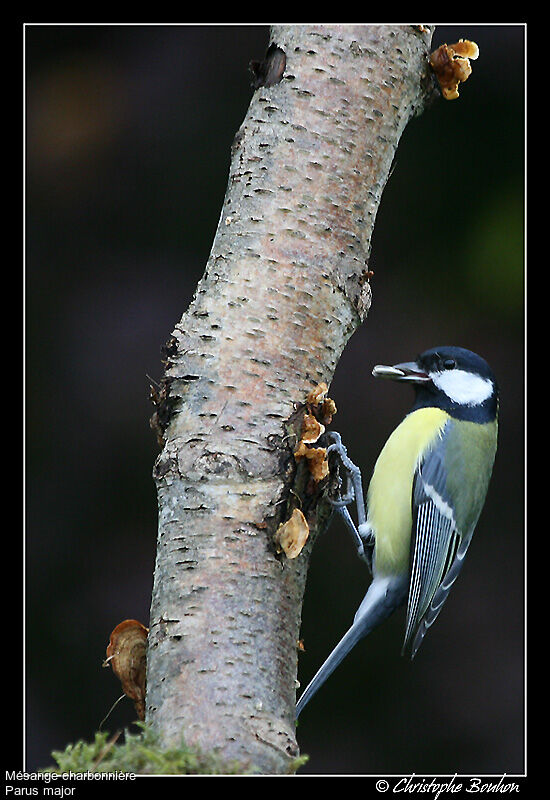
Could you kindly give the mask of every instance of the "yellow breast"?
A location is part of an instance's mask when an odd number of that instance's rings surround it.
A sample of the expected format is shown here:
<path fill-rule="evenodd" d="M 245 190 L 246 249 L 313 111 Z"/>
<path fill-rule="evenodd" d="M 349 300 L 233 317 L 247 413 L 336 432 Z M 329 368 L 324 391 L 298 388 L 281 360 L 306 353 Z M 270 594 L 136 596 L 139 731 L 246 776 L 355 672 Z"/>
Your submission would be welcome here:
<path fill-rule="evenodd" d="M 449 417 L 447 413 L 437 408 L 421 408 L 408 415 L 389 437 L 377 460 L 367 494 L 368 521 L 375 535 L 374 568 L 376 573 L 383 575 L 401 573 L 408 570 L 412 521 L 412 489 L 414 474 L 420 459 L 437 441 Z"/>

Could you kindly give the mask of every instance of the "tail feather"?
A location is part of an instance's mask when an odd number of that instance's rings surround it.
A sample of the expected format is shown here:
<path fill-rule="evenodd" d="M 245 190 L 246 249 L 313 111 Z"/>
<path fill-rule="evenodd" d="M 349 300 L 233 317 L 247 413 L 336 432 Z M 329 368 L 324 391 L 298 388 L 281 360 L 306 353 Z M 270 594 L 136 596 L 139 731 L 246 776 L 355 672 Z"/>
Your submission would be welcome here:
<path fill-rule="evenodd" d="M 356 614 L 352 625 L 336 646 L 303 692 L 296 706 L 296 719 L 314 695 L 357 643 L 388 617 L 391 613 L 405 601 L 407 590 L 407 578 L 375 578 L 371 584 Z"/>
<path fill-rule="evenodd" d="M 305 706 L 361 638 L 365 635 L 359 624 L 354 623 L 337 645 L 309 683 L 299 700 L 296 707 L 296 719 Z"/>

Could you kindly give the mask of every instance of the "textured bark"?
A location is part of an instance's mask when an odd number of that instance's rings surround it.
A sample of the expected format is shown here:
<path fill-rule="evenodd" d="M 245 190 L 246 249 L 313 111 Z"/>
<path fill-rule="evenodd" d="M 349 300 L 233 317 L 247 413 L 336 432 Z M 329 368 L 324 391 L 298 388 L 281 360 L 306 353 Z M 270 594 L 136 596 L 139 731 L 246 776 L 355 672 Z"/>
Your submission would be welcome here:
<path fill-rule="evenodd" d="M 329 384 L 346 341 L 367 314 L 371 299 L 368 275 L 370 240 L 378 205 L 401 133 L 412 114 L 419 112 L 433 87 L 427 61 L 432 31 L 426 26 L 291 26 L 273 26 L 270 38 L 286 55 L 269 70 L 256 69 L 257 82 L 279 80 L 281 63 L 285 64 L 281 81 L 258 87 L 233 145 L 228 188 L 209 260 L 192 302 L 175 329 L 167 351 L 166 375 L 158 415 L 166 440 L 154 468 L 159 504 L 159 533 L 149 635 L 147 718 L 168 745 L 184 735 L 187 741 L 247 763 L 264 773 L 283 773 L 298 752 L 294 721 L 297 651 L 301 609 L 311 542 L 294 561 L 276 553 L 272 535 L 288 511 L 287 502 L 296 477 L 291 419 L 313 386 L 323 381 Z M 316 504 L 304 495 L 303 504 L 313 534 L 318 522 Z"/>

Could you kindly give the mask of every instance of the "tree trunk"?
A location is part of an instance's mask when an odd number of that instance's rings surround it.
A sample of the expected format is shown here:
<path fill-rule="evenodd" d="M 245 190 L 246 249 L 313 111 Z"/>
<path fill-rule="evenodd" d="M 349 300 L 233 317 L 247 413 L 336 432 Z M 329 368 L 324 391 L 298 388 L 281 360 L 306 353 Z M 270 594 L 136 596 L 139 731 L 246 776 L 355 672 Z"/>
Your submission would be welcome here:
<path fill-rule="evenodd" d="M 282 25 L 271 28 L 272 47 L 263 65 L 256 65 L 257 88 L 233 146 L 228 186 L 210 258 L 190 306 L 176 326 L 166 350 L 166 369 L 155 417 L 163 432 L 163 448 L 154 467 L 159 507 L 158 546 L 151 611 L 147 675 L 147 718 L 167 746 L 185 740 L 266 773 L 284 773 L 298 753 L 294 720 L 300 616 L 310 550 L 318 523 L 318 507 L 293 485 L 296 475 L 292 419 L 314 385 L 330 382 L 346 341 L 368 313 L 371 297 L 368 276 L 370 241 L 378 205 L 402 130 L 412 115 L 420 111 L 433 86 L 427 62 L 432 31 L 428 26 L 328 25 Z M 295 560 L 278 553 L 272 539 L 279 523 L 287 519 L 290 491 L 301 493 L 311 532 L 309 543 Z"/>

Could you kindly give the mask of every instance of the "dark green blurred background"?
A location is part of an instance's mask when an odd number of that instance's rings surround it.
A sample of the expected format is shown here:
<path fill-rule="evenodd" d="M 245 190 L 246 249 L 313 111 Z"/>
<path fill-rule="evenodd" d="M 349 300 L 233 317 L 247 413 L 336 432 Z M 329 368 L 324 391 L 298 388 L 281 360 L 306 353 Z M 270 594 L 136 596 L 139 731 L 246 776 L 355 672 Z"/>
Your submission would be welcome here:
<path fill-rule="evenodd" d="M 27 768 L 47 766 L 51 750 L 92 735 L 120 692 L 118 681 L 101 664 L 111 628 L 128 616 L 148 623 L 156 540 L 156 495 L 150 472 L 158 449 L 150 427 L 149 377 L 161 377 L 160 349 L 187 306 L 207 260 L 225 192 L 231 142 L 246 113 L 251 93 L 248 61 L 262 57 L 268 42 L 267 26 L 26 26 L 26 111 L 27 115 L 26 258 Z M 311 758 L 303 773 L 515 773 L 523 771 L 524 386 L 524 30 L 522 26 L 437 27 L 433 46 L 463 37 L 477 41 L 481 55 L 457 102 L 440 101 L 407 126 L 380 209 L 372 245 L 373 305 L 367 321 L 349 342 L 330 390 L 339 410 L 334 425 L 349 443 L 350 454 L 368 476 L 385 438 L 409 407 L 412 397 L 407 388 L 370 378 L 372 365 L 410 359 L 427 347 L 450 343 L 476 350 L 490 362 L 501 384 L 500 446 L 488 500 L 462 574 L 440 618 L 413 663 L 400 657 L 404 618 L 400 613 L 360 644 L 302 714 L 298 741 Z M 351 621 L 368 581 L 344 530 L 336 523 L 314 549 L 304 610 L 300 678 L 304 686 Z M 105 726 L 112 731 L 135 720 L 132 703 L 124 701 Z"/>

